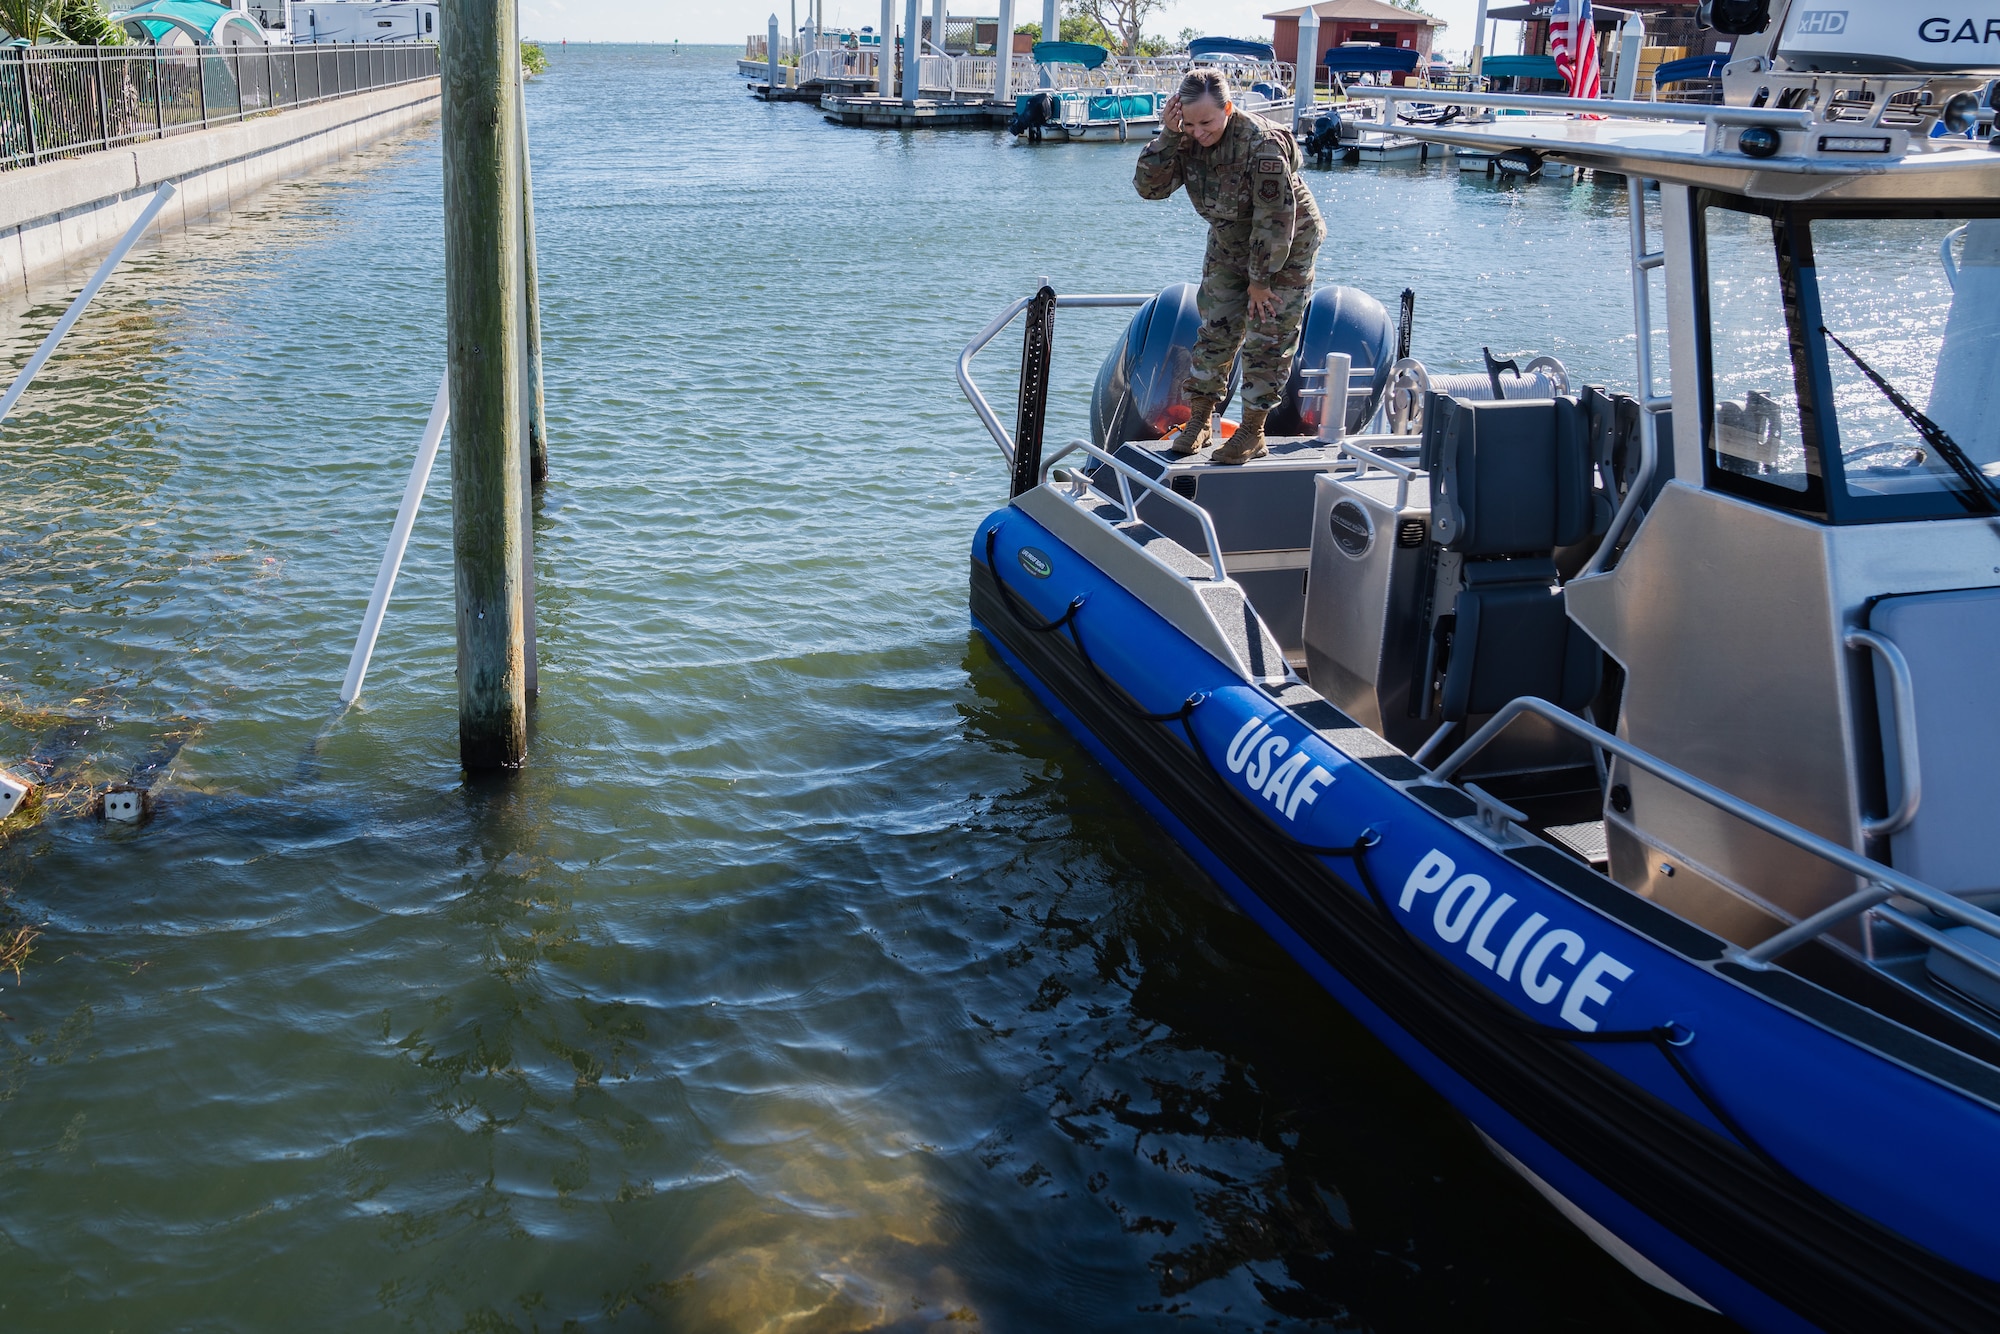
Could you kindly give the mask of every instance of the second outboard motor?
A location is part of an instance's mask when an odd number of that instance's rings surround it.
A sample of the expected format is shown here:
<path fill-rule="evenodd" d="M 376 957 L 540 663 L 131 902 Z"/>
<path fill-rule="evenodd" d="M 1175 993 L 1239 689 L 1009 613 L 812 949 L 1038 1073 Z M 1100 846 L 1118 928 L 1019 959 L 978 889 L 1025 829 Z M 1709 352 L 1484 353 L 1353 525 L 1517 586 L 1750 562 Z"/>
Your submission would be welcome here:
<path fill-rule="evenodd" d="M 1312 155 L 1317 165 L 1324 168 L 1331 168 L 1335 154 L 1341 151 L 1340 136 L 1340 116 L 1336 113 L 1316 116 L 1311 132 L 1304 144 L 1305 151 Z"/>
<path fill-rule="evenodd" d="M 1368 395 L 1355 394 L 1347 400 L 1345 432 L 1358 434 L 1375 412 L 1391 370 L 1396 342 L 1396 323 L 1381 302 L 1356 288 L 1336 285 L 1322 288 L 1314 293 L 1303 318 L 1297 354 L 1278 406 L 1270 415 L 1266 429 L 1273 436 L 1315 435 L 1320 417 L 1320 400 L 1309 400 L 1302 406 L 1298 391 L 1304 386 L 1303 369 L 1323 367 L 1327 354 L 1346 353 L 1354 370 L 1372 369 Z"/>
<path fill-rule="evenodd" d="M 1184 387 L 1201 318 L 1196 303 L 1197 286 L 1188 282 L 1171 285 L 1141 306 L 1100 367 L 1092 399 L 1091 428 L 1093 443 L 1110 451 L 1126 441 L 1160 439 L 1180 427 L 1191 415 Z M 1219 412 L 1229 404 L 1240 375 L 1240 365 L 1233 370 Z"/>
<path fill-rule="evenodd" d="M 1008 127 L 1010 132 L 1017 136 L 1025 135 L 1030 142 L 1041 142 L 1044 132 L 1044 127 L 1056 121 L 1056 103 L 1053 94 L 1044 91 L 1021 95 L 1017 98 L 1015 113 Z"/>

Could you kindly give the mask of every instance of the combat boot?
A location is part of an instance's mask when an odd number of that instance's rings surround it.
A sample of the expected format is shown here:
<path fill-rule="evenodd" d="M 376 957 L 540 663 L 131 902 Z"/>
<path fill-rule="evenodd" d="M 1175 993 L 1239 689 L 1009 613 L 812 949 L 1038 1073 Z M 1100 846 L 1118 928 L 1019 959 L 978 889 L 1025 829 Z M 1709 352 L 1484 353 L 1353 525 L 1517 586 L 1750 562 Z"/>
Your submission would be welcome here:
<path fill-rule="evenodd" d="M 1213 443 L 1212 420 L 1217 400 L 1200 396 L 1190 397 L 1191 417 L 1174 438 L 1172 448 L 1175 454 L 1185 456 L 1194 455 Z"/>
<path fill-rule="evenodd" d="M 1268 455 L 1263 428 L 1269 410 L 1247 408 L 1243 410 L 1241 422 L 1233 436 L 1210 457 L 1215 464 L 1235 465 Z"/>

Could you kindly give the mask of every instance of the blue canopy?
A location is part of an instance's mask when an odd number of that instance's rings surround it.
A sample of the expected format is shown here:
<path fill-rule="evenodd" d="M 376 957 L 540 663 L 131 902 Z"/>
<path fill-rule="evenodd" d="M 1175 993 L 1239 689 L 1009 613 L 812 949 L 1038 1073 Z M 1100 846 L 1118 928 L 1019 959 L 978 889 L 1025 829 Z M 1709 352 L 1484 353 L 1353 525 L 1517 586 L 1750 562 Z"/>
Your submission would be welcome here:
<path fill-rule="evenodd" d="M 1201 37 L 1190 42 L 1188 49 L 1190 57 L 1200 58 L 1205 56 L 1226 55 L 1239 56 L 1255 60 L 1269 61 L 1274 59 L 1274 50 L 1269 44 L 1227 37 Z"/>
<path fill-rule="evenodd" d="M 1336 75 L 1370 73 L 1411 73 L 1419 60 L 1417 50 L 1370 44 L 1345 44 L 1329 49 L 1325 54 L 1323 66 Z"/>
<path fill-rule="evenodd" d="M 1102 65 L 1109 55 L 1108 49 L 1096 44 L 1064 41 L 1036 42 L 1032 48 L 1032 59 L 1038 63 L 1062 63 L 1077 64 L 1089 69 L 1095 69 Z"/>
<path fill-rule="evenodd" d="M 1554 58 L 1546 55 L 1536 56 L 1489 56 L 1482 59 L 1481 72 L 1484 77 L 1505 77 L 1561 80 L 1563 76 Z"/>
<path fill-rule="evenodd" d="M 1728 59 L 1727 53 L 1715 53 L 1684 58 L 1662 63 L 1654 72 L 1653 81 L 1656 88 L 1693 79 L 1718 78 Z"/>

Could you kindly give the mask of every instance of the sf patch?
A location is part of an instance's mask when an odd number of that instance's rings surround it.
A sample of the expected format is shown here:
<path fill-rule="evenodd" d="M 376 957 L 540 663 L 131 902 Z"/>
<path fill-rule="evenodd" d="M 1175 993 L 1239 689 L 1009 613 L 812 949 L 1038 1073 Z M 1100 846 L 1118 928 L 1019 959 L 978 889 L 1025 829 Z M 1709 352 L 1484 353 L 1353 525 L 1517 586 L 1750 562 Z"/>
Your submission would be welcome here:
<path fill-rule="evenodd" d="M 1265 159 L 1260 159 L 1257 163 L 1258 173 L 1263 174 L 1279 174 L 1287 171 L 1287 164 L 1280 161 Z"/>
<path fill-rule="evenodd" d="M 1279 181 L 1265 178 L 1259 185 L 1259 198 L 1266 202 L 1274 202 L 1281 198 L 1282 192 L 1282 187 Z"/>

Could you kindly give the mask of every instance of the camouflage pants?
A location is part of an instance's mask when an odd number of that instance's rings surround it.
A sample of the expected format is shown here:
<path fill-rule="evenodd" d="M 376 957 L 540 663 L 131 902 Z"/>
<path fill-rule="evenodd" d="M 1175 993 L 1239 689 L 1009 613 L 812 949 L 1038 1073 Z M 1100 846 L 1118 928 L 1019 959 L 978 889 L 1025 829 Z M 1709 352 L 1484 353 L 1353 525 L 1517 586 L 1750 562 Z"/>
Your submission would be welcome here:
<path fill-rule="evenodd" d="M 1242 406 L 1274 410 L 1289 376 L 1304 312 L 1312 295 L 1318 238 L 1299 237 L 1288 263 L 1272 277 L 1270 285 L 1280 305 L 1274 317 L 1265 321 L 1249 317 L 1248 284 L 1244 260 L 1210 236 L 1196 304 L 1203 318 L 1192 356 L 1192 367 L 1184 388 L 1188 395 L 1219 399 L 1227 387 L 1230 371 L 1240 349 L 1242 357 Z"/>

